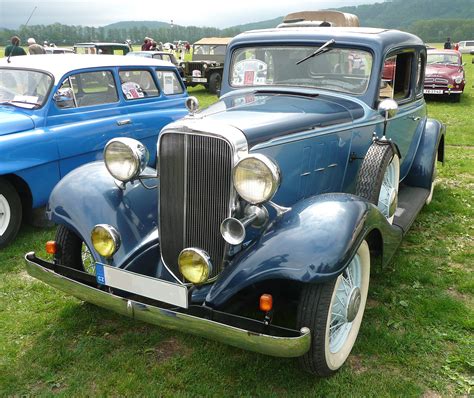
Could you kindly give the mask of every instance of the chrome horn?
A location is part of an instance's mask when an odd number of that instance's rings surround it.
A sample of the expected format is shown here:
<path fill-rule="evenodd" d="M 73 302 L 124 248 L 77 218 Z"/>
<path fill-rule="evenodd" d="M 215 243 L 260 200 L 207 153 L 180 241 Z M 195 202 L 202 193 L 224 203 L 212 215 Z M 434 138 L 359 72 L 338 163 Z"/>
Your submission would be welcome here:
<path fill-rule="evenodd" d="M 261 207 L 252 205 L 253 206 L 247 206 L 244 211 L 244 216 L 241 220 L 231 217 L 225 219 L 221 224 L 220 231 L 225 241 L 232 245 L 238 245 L 244 241 L 246 234 L 246 227 L 250 225 L 258 228 L 264 225 L 268 219 L 268 212 L 266 208 L 262 206 Z"/>

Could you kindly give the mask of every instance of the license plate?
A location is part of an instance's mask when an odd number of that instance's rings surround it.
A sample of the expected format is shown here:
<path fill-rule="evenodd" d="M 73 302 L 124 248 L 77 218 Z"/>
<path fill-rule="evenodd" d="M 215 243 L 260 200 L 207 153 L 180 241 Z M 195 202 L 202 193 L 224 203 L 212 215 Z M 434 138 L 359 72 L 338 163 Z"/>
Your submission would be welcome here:
<path fill-rule="evenodd" d="M 113 267 L 96 262 L 96 279 L 99 284 L 122 290 L 145 297 L 157 300 L 184 308 L 188 308 L 188 291 L 185 286 L 169 282 Z"/>
<path fill-rule="evenodd" d="M 443 94 L 443 90 L 435 89 L 424 89 L 424 94 Z"/>
<path fill-rule="evenodd" d="M 193 77 L 192 80 L 192 82 L 204 83 L 207 82 L 207 78 L 199 78 Z"/>

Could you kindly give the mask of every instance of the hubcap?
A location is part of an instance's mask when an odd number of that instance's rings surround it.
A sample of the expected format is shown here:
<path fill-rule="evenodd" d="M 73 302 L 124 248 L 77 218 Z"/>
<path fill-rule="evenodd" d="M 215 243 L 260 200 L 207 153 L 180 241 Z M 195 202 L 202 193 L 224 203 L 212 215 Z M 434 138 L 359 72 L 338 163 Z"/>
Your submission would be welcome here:
<path fill-rule="evenodd" d="M 7 228 L 10 223 L 11 217 L 11 212 L 9 204 L 7 200 L 4 196 L 0 194 L 0 236 L 2 236 L 5 232 Z"/>
<path fill-rule="evenodd" d="M 358 287 L 354 287 L 351 292 L 349 296 L 349 299 L 347 303 L 346 314 L 347 322 L 352 322 L 355 318 L 359 310 L 361 302 L 361 297 L 360 288 Z"/>

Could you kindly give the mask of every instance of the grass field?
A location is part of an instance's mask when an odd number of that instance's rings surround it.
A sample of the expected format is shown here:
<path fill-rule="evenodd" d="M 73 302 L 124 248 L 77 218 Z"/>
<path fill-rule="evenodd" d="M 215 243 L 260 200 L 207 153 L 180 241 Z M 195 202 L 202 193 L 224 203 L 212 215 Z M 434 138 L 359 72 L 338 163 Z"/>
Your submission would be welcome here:
<path fill-rule="evenodd" d="M 447 124 L 446 164 L 440 168 L 433 201 L 418 217 L 389 267 L 373 273 L 366 312 L 359 337 L 349 361 L 337 375 L 329 379 L 318 379 L 301 372 L 296 360 L 272 358 L 248 352 L 203 339 L 134 321 L 67 296 L 29 277 L 23 267 L 23 253 L 33 250 L 44 256 L 43 242 L 54 237 L 54 229 L 37 229 L 24 225 L 16 242 L 0 252 L 0 396 L 210 396 L 278 397 L 289 396 L 307 397 L 324 396 L 421 396 L 426 397 L 470 395 L 473 387 L 474 353 L 473 325 L 474 317 L 473 283 L 474 133 L 473 113 L 474 109 L 474 67 L 468 55 L 466 61 L 468 85 L 459 104 L 439 101 L 427 103 L 429 115 Z M 216 99 L 201 88 L 189 90 L 205 106 Z"/>

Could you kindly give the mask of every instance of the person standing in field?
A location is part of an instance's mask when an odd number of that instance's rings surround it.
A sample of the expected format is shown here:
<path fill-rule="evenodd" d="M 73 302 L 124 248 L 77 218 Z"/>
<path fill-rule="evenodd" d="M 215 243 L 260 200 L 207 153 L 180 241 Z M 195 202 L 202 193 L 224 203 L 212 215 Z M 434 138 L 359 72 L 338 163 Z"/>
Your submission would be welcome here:
<path fill-rule="evenodd" d="M 31 55 L 45 54 L 46 53 L 44 48 L 41 45 L 37 44 L 34 38 L 30 38 L 27 40 L 29 53 Z"/>
<path fill-rule="evenodd" d="M 452 49 L 452 46 L 450 37 L 449 36 L 444 44 L 444 49 Z"/>
<path fill-rule="evenodd" d="M 17 36 L 12 36 L 10 42 L 11 40 L 11 44 L 6 47 L 5 50 L 5 57 L 14 56 L 26 55 L 26 51 L 21 47 L 20 46 L 20 38 Z"/>

